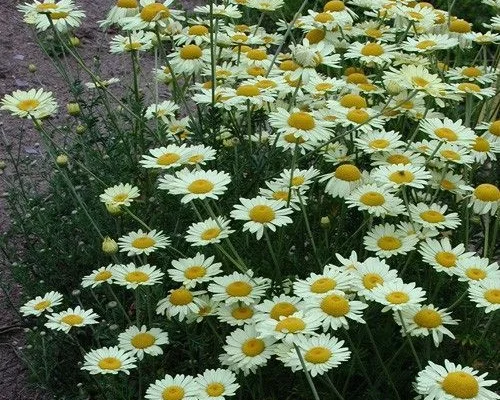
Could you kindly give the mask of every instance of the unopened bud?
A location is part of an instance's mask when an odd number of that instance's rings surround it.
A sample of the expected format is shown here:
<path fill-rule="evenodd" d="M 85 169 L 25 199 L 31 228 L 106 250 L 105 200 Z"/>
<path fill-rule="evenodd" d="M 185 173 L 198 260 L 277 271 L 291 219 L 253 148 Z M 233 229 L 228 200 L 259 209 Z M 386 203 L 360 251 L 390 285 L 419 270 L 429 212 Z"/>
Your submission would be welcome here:
<path fill-rule="evenodd" d="M 81 111 L 80 107 L 78 103 L 68 103 L 67 106 L 67 110 L 69 115 L 73 116 L 77 116 L 80 115 Z"/>
<path fill-rule="evenodd" d="M 62 155 L 58 155 L 56 159 L 56 162 L 58 166 L 63 167 L 67 166 L 69 159 L 67 155 L 61 154 Z"/>
<path fill-rule="evenodd" d="M 116 241 L 109 237 L 105 237 L 102 243 L 102 250 L 105 254 L 111 255 L 115 254 L 118 250 L 118 246 Z"/>

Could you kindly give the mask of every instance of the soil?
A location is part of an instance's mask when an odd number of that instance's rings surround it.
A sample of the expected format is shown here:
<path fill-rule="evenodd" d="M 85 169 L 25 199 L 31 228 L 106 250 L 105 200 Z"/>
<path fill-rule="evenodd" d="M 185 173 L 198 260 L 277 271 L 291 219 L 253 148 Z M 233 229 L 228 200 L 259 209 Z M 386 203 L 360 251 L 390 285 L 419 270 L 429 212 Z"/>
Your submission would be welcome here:
<path fill-rule="evenodd" d="M 25 90 L 42 87 L 53 92 L 59 104 L 61 114 L 65 112 L 65 105 L 70 99 L 64 82 L 59 76 L 53 65 L 38 46 L 31 28 L 22 21 L 22 15 L 15 7 L 25 2 L 17 0 L 0 0 L 0 98 L 15 90 Z M 10 269 L 10 263 L 15 256 L 0 254 L 0 400 L 21 400 L 48 399 L 49 397 L 44 391 L 28 383 L 28 371 L 21 358 L 21 352 L 24 345 L 23 322 L 17 311 L 22 300 L 22 288 L 13 281 Z M 20 132 L 21 121 L 1 111 L 0 116 L 0 161 L 6 161 L 7 167 L 0 171 L 0 234 L 5 235 L 9 227 L 9 217 L 4 194 L 8 189 L 7 181 L 11 182 L 16 173 L 9 163 L 7 146 L 12 146 L 21 158 L 25 158 L 28 162 L 41 165 L 44 158 L 37 133 L 25 122 L 26 132 Z M 94 56 L 99 56 L 104 78 L 113 77 L 121 78 L 128 75 L 129 63 L 117 63 L 117 58 L 108 54 L 108 41 L 110 37 L 104 35 L 98 26 L 97 21 L 104 18 L 108 10 L 115 2 L 111 0 L 85 1 L 75 1 L 87 14 L 82 26 L 75 32 L 81 41 L 80 52 L 84 60 L 92 60 Z M 200 0 L 181 1 L 185 9 L 190 9 L 196 4 L 203 4 Z M 37 73 L 31 73 L 27 67 L 31 64 L 37 65 Z M 151 71 L 152 65 L 146 65 L 143 70 Z"/>

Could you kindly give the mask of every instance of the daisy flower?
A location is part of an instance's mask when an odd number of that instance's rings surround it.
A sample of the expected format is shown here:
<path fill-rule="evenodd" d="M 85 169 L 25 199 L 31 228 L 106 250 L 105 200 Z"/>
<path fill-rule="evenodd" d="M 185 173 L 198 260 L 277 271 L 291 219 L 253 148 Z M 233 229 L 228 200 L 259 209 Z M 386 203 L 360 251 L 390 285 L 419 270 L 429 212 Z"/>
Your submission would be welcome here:
<path fill-rule="evenodd" d="M 370 154 L 378 152 L 386 152 L 394 150 L 401 147 L 405 146 L 404 142 L 400 140 L 402 136 L 394 131 L 373 131 L 373 132 L 362 134 L 358 137 L 354 139 L 356 147 L 362 150 L 365 154 Z"/>
<path fill-rule="evenodd" d="M 405 283 L 400 279 L 396 279 L 396 280 L 385 282 L 375 287 L 369 294 L 370 299 L 384 306 L 381 312 L 385 312 L 389 310 L 396 311 L 400 311 L 407 307 L 417 305 L 425 300 L 426 292 L 415 284 L 414 282 L 409 283 Z"/>
<path fill-rule="evenodd" d="M 146 392 L 145 398 L 149 400 L 197 400 L 196 396 L 198 388 L 194 381 L 194 377 L 182 375 L 182 374 L 173 376 L 167 374 L 164 378 L 157 380 L 149 386 Z"/>
<path fill-rule="evenodd" d="M 164 248 L 170 245 L 170 239 L 164 235 L 162 231 L 153 230 L 149 232 L 144 232 L 140 229 L 136 232 L 132 232 L 119 238 L 118 240 L 118 244 L 120 248 L 120 252 L 128 252 L 127 255 L 129 256 L 145 254 L 146 256 L 160 248 Z"/>
<path fill-rule="evenodd" d="M 31 300 L 26 303 L 19 309 L 23 316 L 27 316 L 32 315 L 39 316 L 45 312 L 52 312 L 53 308 L 61 304 L 63 297 L 60 293 L 55 291 L 47 292 L 44 296 L 38 296 Z"/>
<path fill-rule="evenodd" d="M 215 370 L 206 370 L 195 378 L 195 383 L 197 386 L 196 398 L 199 400 L 223 400 L 227 397 L 231 397 L 235 395 L 237 389 L 241 386 L 236 381 L 236 375 L 231 371 L 219 368 Z"/>
<path fill-rule="evenodd" d="M 163 351 L 160 345 L 168 344 L 169 342 L 168 334 L 157 328 L 152 328 L 148 330 L 144 324 L 140 329 L 135 326 L 131 326 L 123 332 L 118 335 L 118 346 L 119 348 L 128 352 L 138 358 L 138 360 L 142 360 L 145 353 L 153 356 L 163 354 Z"/>
<path fill-rule="evenodd" d="M 237 272 L 233 272 L 231 275 L 227 275 L 220 277 L 214 277 L 213 282 L 209 284 L 208 288 L 209 292 L 213 293 L 213 299 L 217 301 L 223 301 L 229 305 L 238 302 L 241 304 L 249 305 L 258 302 L 270 285 L 270 281 L 268 278 L 254 277 L 252 270 L 248 270 L 245 274 Z"/>
<path fill-rule="evenodd" d="M 126 36 L 120 35 L 116 35 L 111 39 L 110 46 L 110 53 L 122 53 L 134 51 L 145 51 L 151 49 L 153 46 L 153 40 L 155 39 L 155 35 L 153 32 L 135 31 Z"/>
<path fill-rule="evenodd" d="M 107 28 L 114 24 L 121 24 L 124 18 L 129 17 L 136 15 L 139 11 L 139 5 L 138 0 L 117 0 L 116 4 L 111 8 L 104 20 L 98 21 L 100 27 Z"/>
<path fill-rule="evenodd" d="M 105 267 L 101 267 L 96 270 L 93 270 L 91 274 L 87 275 L 82 278 L 82 284 L 81 282 L 82 287 L 89 287 L 93 288 L 102 284 L 106 282 L 111 284 L 113 280 L 113 264 L 109 264 L 109 265 Z"/>
<path fill-rule="evenodd" d="M 187 316 L 188 314 L 197 313 L 199 312 L 200 306 L 197 296 L 206 293 L 203 291 L 194 292 L 182 286 L 171 290 L 169 295 L 165 298 L 161 299 L 157 304 L 156 313 L 161 315 L 165 315 L 169 318 L 176 316 L 178 316 L 179 321 L 183 321 Z"/>
<path fill-rule="evenodd" d="M 500 202 L 500 191 L 498 187 L 492 184 L 485 183 L 479 185 L 473 190 L 471 198 L 470 197 L 469 207 L 472 207 L 474 212 L 481 215 L 484 214 L 488 214 L 495 215 L 498 209 Z"/>
<path fill-rule="evenodd" d="M 429 206 L 424 203 L 418 203 L 417 205 L 411 204 L 409 206 L 409 211 L 410 217 L 414 222 L 427 228 L 438 229 L 454 229 L 460 225 L 460 219 L 457 213 L 450 213 L 446 214 L 447 206 L 445 205 L 440 206 L 440 205 L 434 203 Z"/>
<path fill-rule="evenodd" d="M 113 266 L 111 270 L 114 277 L 113 283 L 122 286 L 126 286 L 127 289 L 135 289 L 139 286 L 148 286 L 160 283 L 164 275 L 164 273 L 160 271 L 155 267 L 148 264 L 143 265 L 138 267 L 132 263 L 126 264 L 128 265 L 118 264 Z"/>
<path fill-rule="evenodd" d="M 221 304 L 217 311 L 217 317 L 219 321 L 224 322 L 232 326 L 242 326 L 248 324 L 254 324 L 255 322 L 256 311 L 254 305 L 248 305 L 236 303 L 229 305 L 225 303 L 221 303 Z"/>
<path fill-rule="evenodd" d="M 339 366 L 342 362 L 346 361 L 350 358 L 351 352 L 347 347 L 343 347 L 344 341 L 339 341 L 336 337 L 326 334 L 319 334 L 318 336 L 297 338 L 295 342 L 296 348 L 292 347 L 284 354 L 281 354 L 279 358 L 285 366 L 291 368 L 293 372 L 303 369 L 297 350 L 300 352 L 308 372 L 314 377 L 318 375 L 322 375 L 331 369 Z"/>
<path fill-rule="evenodd" d="M 189 258 L 174 260 L 172 262 L 173 269 L 166 270 L 171 279 L 176 282 L 180 282 L 183 286 L 189 289 L 200 283 L 210 281 L 216 275 L 221 274 L 221 263 L 214 263 L 214 256 L 206 258 L 203 254 L 197 253 L 194 258 Z"/>
<path fill-rule="evenodd" d="M 414 387 L 417 393 L 424 396 L 426 400 L 438 400 L 442 399 L 453 400 L 465 399 L 484 400 L 492 400 L 500 398 L 496 393 L 486 388 L 493 385 L 498 381 L 492 380 L 485 380 L 487 373 L 479 375 L 479 371 L 474 370 L 470 367 L 462 367 L 445 359 L 444 366 L 436 364 L 430 361 L 423 371 L 419 371 Z"/>
<path fill-rule="evenodd" d="M 331 264 L 329 264 L 324 267 L 322 274 L 311 273 L 309 277 L 303 280 L 297 279 L 293 284 L 294 294 L 306 300 L 313 298 L 322 298 L 327 295 L 333 294 L 339 291 L 346 291 L 350 289 L 352 281 L 352 277 L 351 274 Z"/>
<path fill-rule="evenodd" d="M 490 264 L 489 259 L 477 256 L 473 256 L 465 259 L 457 259 L 456 266 L 453 271 L 458 277 L 459 281 L 475 282 L 487 279 L 500 279 L 500 272 L 498 263 L 496 262 Z"/>
<path fill-rule="evenodd" d="M 406 254 L 414 249 L 418 241 L 417 235 L 409 235 L 405 232 L 388 223 L 374 226 L 367 234 L 364 238 L 363 242 L 366 250 L 375 252 L 378 257 L 387 258 L 400 254 Z"/>
<path fill-rule="evenodd" d="M 352 277 L 353 275 L 352 286 L 359 296 L 364 296 L 369 297 L 370 292 L 376 287 L 385 283 L 398 279 L 397 272 L 396 270 L 392 270 L 389 265 L 387 265 L 385 260 L 374 257 L 370 257 L 363 261 L 359 267 L 351 272 Z"/>
<path fill-rule="evenodd" d="M 154 148 L 149 151 L 150 155 L 143 155 L 141 160 L 138 162 L 145 168 L 153 168 L 166 169 L 178 167 L 185 163 L 189 156 L 189 149 L 184 145 L 179 146 L 177 145 L 171 144 L 166 147 Z"/>
<path fill-rule="evenodd" d="M 394 165 L 386 165 L 380 166 L 373 170 L 372 171 L 373 179 L 384 186 L 389 188 L 398 189 L 405 186 L 423 189 L 427 183 L 431 176 L 430 172 L 426 170 L 424 166 L 418 166 L 410 164 L 406 165 L 402 164 L 398 164 Z"/>
<path fill-rule="evenodd" d="M 361 63 L 383 65 L 391 62 L 391 60 L 395 57 L 395 53 L 397 49 L 397 46 L 388 44 L 381 42 L 368 42 L 364 44 L 357 42 L 351 43 L 344 57 L 350 59 L 358 59 Z"/>
<path fill-rule="evenodd" d="M 34 118 L 39 119 L 54 115 L 57 110 L 58 106 L 56 102 L 52 96 L 52 92 L 46 92 L 42 89 L 31 89 L 28 91 L 15 90 L 11 95 L 7 94 L 2 98 L 0 110 L 7 110 L 13 115 L 18 116 L 21 118 Z"/>
<path fill-rule="evenodd" d="M 337 197 L 344 198 L 351 194 L 354 190 L 363 183 L 363 176 L 360 170 L 354 164 L 341 164 L 331 173 L 322 175 L 319 180 L 321 182 L 327 181 L 325 192 L 329 194 L 333 197 Z"/>
<path fill-rule="evenodd" d="M 458 260 L 470 258 L 475 253 L 465 252 L 465 246 L 461 243 L 452 249 L 452 247 L 449 239 L 445 237 L 440 240 L 432 239 L 427 239 L 420 247 L 419 252 L 422 256 L 423 261 L 432 266 L 436 271 L 445 273 L 451 276 L 454 272 Z"/>
<path fill-rule="evenodd" d="M 419 129 L 428 135 L 430 139 L 436 139 L 440 141 L 455 143 L 464 146 L 468 146 L 474 143 L 476 136 L 472 129 L 469 128 L 462 125 L 462 120 L 455 121 L 455 122 L 450 119 L 446 118 L 443 120 L 436 118 L 426 118 L 420 122 Z"/>
<path fill-rule="evenodd" d="M 331 134 L 329 128 L 332 124 L 327 121 L 318 118 L 316 114 L 311 112 L 300 111 L 297 109 L 293 109 L 291 113 L 282 108 L 278 108 L 276 112 L 271 113 L 269 116 L 269 122 L 272 127 L 275 128 L 280 135 L 291 135 L 295 138 L 311 139 L 317 141 L 325 141 L 329 139 Z"/>
<path fill-rule="evenodd" d="M 48 322 L 44 323 L 46 327 L 54 330 L 60 330 L 68 334 L 72 327 L 80 327 L 84 326 L 98 323 L 97 319 L 99 316 L 94 313 L 92 309 L 87 310 L 83 310 L 79 305 L 73 309 L 69 308 L 65 311 L 58 313 L 54 313 L 50 315 L 47 315 Z"/>
<path fill-rule="evenodd" d="M 394 319 L 397 324 L 401 326 L 402 324 L 401 319 L 403 319 L 404 326 L 401 331 L 402 335 L 405 332 L 411 336 L 425 336 L 432 335 L 433 341 L 437 348 L 442 341 L 445 334 L 453 339 L 456 338 L 451 331 L 443 325 L 457 325 L 458 321 L 451 318 L 450 313 L 443 309 L 438 309 L 431 304 L 429 305 L 418 306 L 405 308 L 401 310 L 401 317 L 396 312 L 394 315 Z"/>
<path fill-rule="evenodd" d="M 255 317 L 256 320 L 263 320 L 269 318 L 279 321 L 282 316 L 286 317 L 300 310 L 304 310 L 304 305 L 302 299 L 298 297 L 282 294 L 279 296 L 274 296 L 271 300 L 265 299 L 260 303 L 255 305 L 255 309 L 259 312 Z"/>
<path fill-rule="evenodd" d="M 117 345 L 113 347 L 105 347 L 91 351 L 84 356 L 84 363 L 81 369 L 89 371 L 90 374 L 116 374 L 120 372 L 123 372 L 128 375 L 130 374 L 130 369 L 136 368 L 136 363 L 137 359 L 130 353 L 118 348 Z"/>
<path fill-rule="evenodd" d="M 167 100 L 157 104 L 153 104 L 147 107 L 144 116 L 147 120 L 155 118 L 160 119 L 167 125 L 171 120 L 171 119 L 175 119 L 175 112 L 180 108 L 174 102 Z"/>
<path fill-rule="evenodd" d="M 168 0 L 158 3 L 154 0 L 140 0 L 140 12 L 132 16 L 123 18 L 121 22 L 123 29 L 135 31 L 144 30 L 149 30 L 154 31 L 157 26 L 164 27 L 174 19 L 181 19 L 182 11 L 170 9 L 169 7 L 173 0 Z"/>
<path fill-rule="evenodd" d="M 140 196 L 139 190 L 137 187 L 127 183 L 125 184 L 121 183 L 112 187 L 105 189 L 104 193 L 100 195 L 100 201 L 104 203 L 115 207 L 122 206 L 130 206 L 131 202 L 135 199 Z"/>
<path fill-rule="evenodd" d="M 294 313 L 287 316 L 281 316 L 279 320 L 268 318 L 257 323 L 256 328 L 262 338 L 272 337 L 290 344 L 294 343 L 298 338 L 316 335 L 315 331 L 321 326 L 321 321 L 320 316 L 300 311 Z"/>
<path fill-rule="evenodd" d="M 225 353 L 220 356 L 221 364 L 226 366 L 231 370 L 237 372 L 242 370 L 245 376 L 251 373 L 255 373 L 259 367 L 265 366 L 275 351 L 275 339 L 271 337 L 260 338 L 256 330 L 254 325 L 245 325 L 243 329 L 239 328 L 226 337 L 226 343 L 223 347 Z"/>
<path fill-rule="evenodd" d="M 241 205 L 239 204 L 235 205 L 233 210 L 230 214 L 233 219 L 246 221 L 243 227 L 243 231 L 249 231 L 256 234 L 257 240 L 261 239 L 264 233 L 265 228 L 275 231 L 277 226 L 283 226 L 294 222 L 287 215 L 293 213 L 292 209 L 285 207 L 282 201 L 265 199 L 265 197 L 259 196 L 251 199 L 240 198 Z"/>
<path fill-rule="evenodd" d="M 193 246 L 205 246 L 209 244 L 215 244 L 219 243 L 235 231 L 229 228 L 229 221 L 220 216 L 216 219 L 210 218 L 204 221 L 192 224 L 188 229 L 186 233 L 185 240 Z"/>
<path fill-rule="evenodd" d="M 355 189 L 345 198 L 349 208 L 357 207 L 361 211 L 365 211 L 378 217 L 387 215 L 394 216 L 406 213 L 405 212 L 405 208 L 401 199 L 390 192 L 386 189 L 381 188 L 375 184 L 366 184 Z"/>
<path fill-rule="evenodd" d="M 476 307 L 480 308 L 484 308 L 484 312 L 487 313 L 500 309 L 500 280 L 496 277 L 491 277 L 493 278 L 485 279 L 480 281 L 470 282 L 468 291 L 469 293 L 469 298 L 472 302 L 476 303 Z"/>

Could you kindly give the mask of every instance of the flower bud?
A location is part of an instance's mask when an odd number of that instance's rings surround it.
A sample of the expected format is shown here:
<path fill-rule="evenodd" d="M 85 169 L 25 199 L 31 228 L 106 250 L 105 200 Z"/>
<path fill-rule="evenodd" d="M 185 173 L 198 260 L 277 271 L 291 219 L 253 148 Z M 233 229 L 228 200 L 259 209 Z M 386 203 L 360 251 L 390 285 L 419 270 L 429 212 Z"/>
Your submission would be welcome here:
<path fill-rule="evenodd" d="M 57 165 L 61 167 L 66 167 L 68 163 L 69 159 L 67 155 L 63 154 L 57 156 L 56 161 Z"/>
<path fill-rule="evenodd" d="M 115 254 L 118 250 L 118 246 L 116 241 L 109 237 L 105 237 L 102 243 L 102 251 L 106 254 L 111 255 Z"/>
<path fill-rule="evenodd" d="M 73 116 L 77 117 L 76 116 L 80 115 L 81 111 L 80 107 L 78 103 L 73 103 L 73 102 L 67 104 L 67 110 L 69 115 Z"/>

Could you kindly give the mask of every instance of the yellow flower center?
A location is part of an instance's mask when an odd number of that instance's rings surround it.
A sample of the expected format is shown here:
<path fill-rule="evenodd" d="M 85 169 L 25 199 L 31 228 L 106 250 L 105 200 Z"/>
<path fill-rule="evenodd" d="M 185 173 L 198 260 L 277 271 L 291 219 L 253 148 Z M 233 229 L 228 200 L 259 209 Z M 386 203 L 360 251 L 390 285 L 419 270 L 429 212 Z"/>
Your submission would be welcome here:
<path fill-rule="evenodd" d="M 112 274 L 110 271 L 106 270 L 102 271 L 101 271 L 95 275 L 94 280 L 95 281 L 104 281 L 110 278 L 111 278 Z"/>
<path fill-rule="evenodd" d="M 190 35 L 197 36 L 201 36 L 205 35 L 209 33 L 209 29 L 205 26 L 201 25 L 192 25 L 188 30 L 188 34 Z"/>
<path fill-rule="evenodd" d="M 238 320 L 244 320 L 249 319 L 253 316 L 254 312 L 250 307 L 242 306 L 234 309 L 231 313 L 232 317 Z"/>
<path fill-rule="evenodd" d="M 369 147 L 376 149 L 383 149 L 389 146 L 390 142 L 388 140 L 384 139 L 374 139 L 376 140 L 372 140 L 369 144 Z"/>
<path fill-rule="evenodd" d="M 306 326 L 305 322 L 301 319 L 296 317 L 288 317 L 278 322 L 275 328 L 275 331 L 286 333 L 288 332 L 293 333 L 303 330 L 307 327 Z"/>
<path fill-rule="evenodd" d="M 389 251 L 399 249 L 402 245 L 402 244 L 401 240 L 395 237 L 391 236 L 382 236 L 382 237 L 378 239 L 377 244 L 382 250 Z"/>
<path fill-rule="evenodd" d="M 32 111 L 37 108 L 40 104 L 40 102 L 38 100 L 34 99 L 27 99 L 21 101 L 17 104 L 17 108 L 23 111 L 28 112 Z"/>
<path fill-rule="evenodd" d="M 342 11 L 345 9 L 345 5 L 343 1 L 337 0 L 331 0 L 324 5 L 324 11 L 337 12 Z"/>
<path fill-rule="evenodd" d="M 137 238 L 132 241 L 131 246 L 138 249 L 146 249 L 154 246 L 156 243 L 154 239 L 148 236 L 143 236 Z"/>
<path fill-rule="evenodd" d="M 415 85 L 422 88 L 426 87 L 429 83 L 430 82 L 425 79 L 421 77 L 415 76 L 411 78 L 411 79 L 414 85 Z"/>
<path fill-rule="evenodd" d="M 478 186 L 474 189 L 474 194 L 479 200 L 487 202 L 494 202 L 499 200 L 500 198 L 500 190 L 495 185 L 489 184 L 482 184 Z"/>
<path fill-rule="evenodd" d="M 320 278 L 311 284 L 310 287 L 311 292 L 316 293 L 325 293 L 335 288 L 337 284 L 337 283 L 334 279 L 328 278 Z"/>
<path fill-rule="evenodd" d="M 430 329 L 435 328 L 442 325 L 442 320 L 441 315 L 437 311 L 430 309 L 423 309 L 418 311 L 413 318 L 414 321 L 418 326 Z"/>
<path fill-rule="evenodd" d="M 267 59 L 267 55 L 266 51 L 259 49 L 251 49 L 253 50 L 249 50 L 246 54 L 247 57 L 252 60 L 263 60 Z"/>
<path fill-rule="evenodd" d="M 98 364 L 99 368 L 100 368 L 104 370 L 115 370 L 119 369 L 122 365 L 122 363 L 118 358 L 112 357 L 108 357 L 101 359 Z"/>
<path fill-rule="evenodd" d="M 475 280 L 481 280 L 485 278 L 486 278 L 487 275 L 485 271 L 481 269 L 477 268 L 468 268 L 465 272 L 466 276 L 470 279 Z"/>
<path fill-rule="evenodd" d="M 199 46 L 192 44 L 185 46 L 181 48 L 179 54 L 182 59 L 189 60 L 197 59 L 201 57 L 202 55 L 202 50 Z"/>
<path fill-rule="evenodd" d="M 304 358 L 307 362 L 315 364 L 321 364 L 326 362 L 331 358 L 332 354 L 332 353 L 328 348 L 322 347 L 314 347 L 310 349 L 304 354 Z"/>
<path fill-rule="evenodd" d="M 490 133 L 495 136 L 500 136 L 500 120 L 495 120 L 497 121 L 492 122 L 488 129 L 489 133 Z"/>
<path fill-rule="evenodd" d="M 320 29 L 313 29 L 306 34 L 305 38 L 309 40 L 310 44 L 316 44 L 320 42 L 324 39 L 326 35 L 325 31 L 324 31 Z"/>
<path fill-rule="evenodd" d="M 365 45 L 364 45 L 361 50 L 361 54 L 365 56 L 379 56 L 383 54 L 384 54 L 384 50 L 382 46 L 380 44 L 376 43 L 369 43 Z"/>
<path fill-rule="evenodd" d="M 452 161 L 458 161 L 461 159 L 460 154 L 452 150 L 446 149 L 440 151 L 440 155 L 446 159 Z"/>
<path fill-rule="evenodd" d="M 366 289 L 370 290 L 380 284 L 383 284 L 384 280 L 379 274 L 373 273 L 368 273 L 364 275 L 362 279 L 363 285 Z"/>
<path fill-rule="evenodd" d="M 142 349 L 147 348 L 151 346 L 156 342 L 156 338 L 152 335 L 148 333 L 139 333 L 132 338 L 131 341 L 132 346 L 138 349 Z"/>
<path fill-rule="evenodd" d="M 63 317 L 62 317 L 60 321 L 71 326 L 82 324 L 84 320 L 80 315 L 74 314 L 69 314 Z"/>
<path fill-rule="evenodd" d="M 172 291 L 170 295 L 170 303 L 174 305 L 181 306 L 186 305 L 192 302 L 193 298 L 193 294 L 188 290 L 185 288 L 180 288 Z"/>
<path fill-rule="evenodd" d="M 481 137 L 477 137 L 474 144 L 473 149 L 474 150 L 478 152 L 488 152 L 490 149 L 490 143 L 485 139 Z"/>
<path fill-rule="evenodd" d="M 386 295 L 385 297 L 387 301 L 393 304 L 400 304 L 407 303 L 410 299 L 407 293 L 399 291 L 395 291 Z"/>
<path fill-rule="evenodd" d="M 218 382 L 213 382 L 215 383 L 210 383 L 206 388 L 206 393 L 207 393 L 209 397 L 217 397 L 221 396 L 224 392 L 225 388 L 223 384 Z"/>
<path fill-rule="evenodd" d="M 296 137 L 292 134 L 288 134 L 284 136 L 284 140 L 289 143 L 300 144 L 304 143 L 305 141 L 306 140 L 301 137 Z"/>
<path fill-rule="evenodd" d="M 294 128 L 302 130 L 312 130 L 315 126 L 315 122 L 313 117 L 309 114 L 305 112 L 295 112 L 290 114 L 287 121 L 288 125 Z"/>
<path fill-rule="evenodd" d="M 185 392 L 183 388 L 179 386 L 173 385 L 174 386 L 169 386 L 164 389 L 162 393 L 162 399 L 165 400 L 182 400 L 184 397 Z"/>
<path fill-rule="evenodd" d="M 314 18 L 315 21 L 321 23 L 326 23 L 335 19 L 333 17 L 330 13 L 326 12 L 322 12 L 322 13 L 317 14 Z"/>
<path fill-rule="evenodd" d="M 472 375 L 463 371 L 457 371 L 448 373 L 441 384 L 442 389 L 448 394 L 461 399 L 467 399 L 474 398 L 479 392 L 479 385 L 475 377 Z"/>
<path fill-rule="evenodd" d="M 458 89 L 465 92 L 480 92 L 481 90 L 481 89 L 477 84 L 471 83 L 461 83 L 458 85 Z"/>
<path fill-rule="evenodd" d="M 252 338 L 245 341 L 242 346 L 241 349 L 243 353 L 244 354 L 249 357 L 254 357 L 262 353 L 265 349 L 265 344 L 263 340 L 255 338 Z"/>
<path fill-rule="evenodd" d="M 360 124 L 364 123 L 368 121 L 370 117 L 369 113 L 361 109 L 353 109 L 348 111 L 347 115 L 347 119 L 358 124 Z"/>
<path fill-rule="evenodd" d="M 436 262 L 442 266 L 442 267 L 449 268 L 455 267 L 456 261 L 457 261 L 457 257 L 454 253 L 445 251 L 441 251 L 436 254 L 435 257 Z"/>
<path fill-rule="evenodd" d="M 117 0 L 116 6 L 120 8 L 137 8 L 138 6 L 137 0 Z"/>
<path fill-rule="evenodd" d="M 383 195 L 377 192 L 375 192 L 371 191 L 371 192 L 364 193 L 360 198 L 360 202 L 368 206 L 380 206 L 384 204 L 385 203 L 385 199 Z"/>
<path fill-rule="evenodd" d="M 440 184 L 441 188 L 442 188 L 446 190 L 452 190 L 456 188 L 456 185 L 450 181 L 445 179 L 443 179 Z"/>
<path fill-rule="evenodd" d="M 180 159 L 180 155 L 179 155 L 175 153 L 167 153 L 163 154 L 157 158 L 157 165 L 161 165 L 164 166 L 172 164 L 176 162 Z"/>
<path fill-rule="evenodd" d="M 271 222 L 275 217 L 275 212 L 270 206 L 264 205 L 255 205 L 249 212 L 249 216 L 252 221 L 257 222 L 263 224 Z"/>
<path fill-rule="evenodd" d="M 361 96 L 356 94 L 345 94 L 340 100 L 340 105 L 346 108 L 354 108 L 358 109 L 367 107 L 367 103 L 365 99 Z M 353 74 L 352 74 L 348 76 L 355 75 Z"/>
<path fill-rule="evenodd" d="M 125 280 L 132 283 L 140 283 L 147 282 L 149 279 L 149 275 L 141 271 L 132 271 L 134 272 L 130 272 L 125 276 Z"/>
<path fill-rule="evenodd" d="M 278 321 L 281 316 L 287 317 L 297 311 L 297 309 L 292 303 L 286 302 L 282 302 L 275 304 L 271 310 L 270 313 L 271 318 Z"/>
<path fill-rule="evenodd" d="M 359 169 L 355 166 L 351 164 L 343 164 L 338 167 L 335 171 L 334 176 L 339 179 L 345 181 L 350 182 L 359 180 L 361 177 L 361 173 Z"/>
<path fill-rule="evenodd" d="M 441 127 L 434 130 L 434 132 L 439 138 L 444 139 L 451 142 L 455 141 L 458 139 L 458 135 L 451 129 L 445 127 Z"/>
<path fill-rule="evenodd" d="M 33 306 L 34 310 L 41 311 L 39 310 L 44 310 L 50 306 L 51 305 L 51 301 L 47 300 L 42 300 Z"/>
<path fill-rule="evenodd" d="M 219 236 L 220 232 L 221 234 L 221 229 L 217 228 L 210 228 L 206 230 L 201 234 L 201 238 L 204 240 L 209 240 L 214 239 Z"/>
<path fill-rule="evenodd" d="M 442 213 L 439 212 L 434 210 L 427 210 L 421 213 L 420 214 L 420 218 L 425 221 L 431 223 L 439 223 L 445 221 L 445 218 Z"/>
<path fill-rule="evenodd" d="M 471 24 L 468 22 L 462 19 L 457 19 L 455 20 L 450 22 L 449 29 L 450 32 L 461 33 L 467 33 L 471 31 Z"/>
<path fill-rule="evenodd" d="M 211 182 L 205 179 L 199 179 L 194 181 L 187 187 L 188 191 L 194 194 L 204 194 L 209 192 L 214 188 L 214 184 Z"/>
<path fill-rule="evenodd" d="M 416 45 L 416 49 L 417 48 L 421 50 L 425 50 L 431 47 L 433 47 L 437 45 L 437 44 L 435 41 L 431 40 L 423 40 Z"/>
<path fill-rule="evenodd" d="M 490 289 L 484 292 L 484 298 L 489 302 L 492 304 L 499 304 L 500 302 L 500 289 Z"/>
<path fill-rule="evenodd" d="M 329 315 L 335 317 L 340 317 L 349 313 L 350 307 L 349 303 L 344 297 L 336 295 L 331 295 L 324 298 L 321 302 L 320 306 L 322 310 Z"/>
<path fill-rule="evenodd" d="M 412 172 L 405 170 L 401 170 L 393 173 L 389 176 L 389 180 L 395 183 L 400 184 L 407 184 L 413 182 L 414 178 L 414 174 Z"/>
<path fill-rule="evenodd" d="M 276 82 L 266 79 L 264 79 L 259 81 L 254 85 L 257 87 L 261 89 L 264 89 L 273 88 L 277 86 Z"/>
<path fill-rule="evenodd" d="M 349 74 L 347 78 L 347 82 L 355 84 L 361 84 L 368 83 L 368 78 L 363 73 L 355 72 L 350 74 Z M 361 96 L 353 94 L 348 94 L 344 96 L 343 95 L 342 99 L 347 96 L 355 98 L 352 96 L 361 97 L 364 105 L 362 105 L 356 108 L 361 108 L 366 107 L 366 101 Z M 348 106 L 349 108 L 355 106 L 355 104 Z"/>
<path fill-rule="evenodd" d="M 236 93 L 237 96 L 252 97 L 257 96 L 260 94 L 260 90 L 257 86 L 253 85 L 241 85 L 237 88 Z"/>
<path fill-rule="evenodd" d="M 252 291 L 253 287 L 249 283 L 242 281 L 235 281 L 226 286 L 225 290 L 228 295 L 234 297 L 243 297 L 249 295 Z"/>
<path fill-rule="evenodd" d="M 470 78 L 482 76 L 482 72 L 479 68 L 473 67 L 467 67 L 462 71 L 462 75 Z"/>
<path fill-rule="evenodd" d="M 387 157 L 386 161 L 391 164 L 401 164 L 406 165 L 410 163 L 410 159 L 407 157 L 403 155 L 399 154 L 394 154 Z"/>
<path fill-rule="evenodd" d="M 184 276 L 188 279 L 195 279 L 200 278 L 206 275 L 206 270 L 204 267 L 200 266 L 191 266 L 184 271 Z"/>

